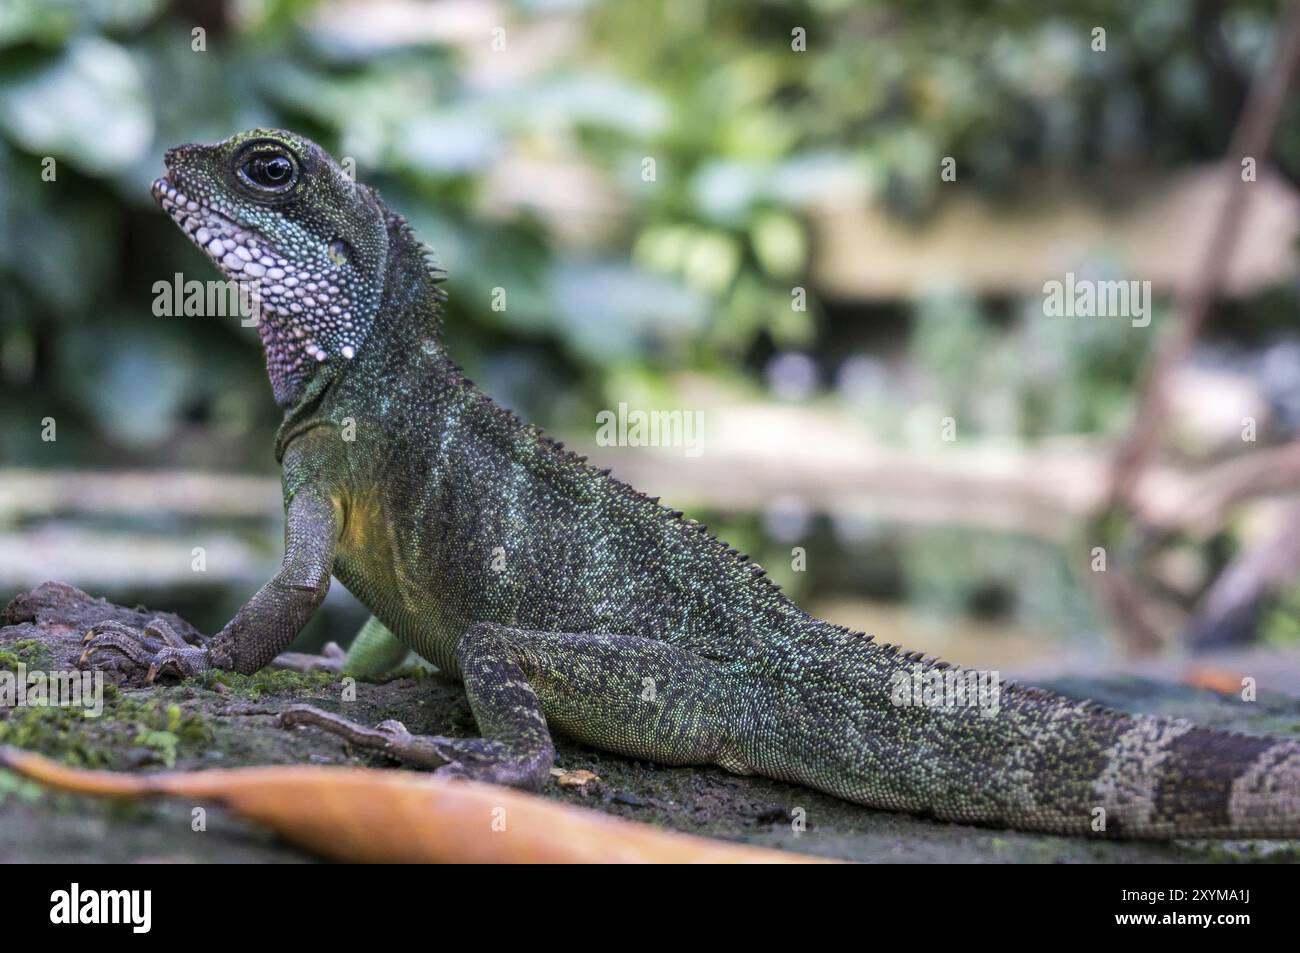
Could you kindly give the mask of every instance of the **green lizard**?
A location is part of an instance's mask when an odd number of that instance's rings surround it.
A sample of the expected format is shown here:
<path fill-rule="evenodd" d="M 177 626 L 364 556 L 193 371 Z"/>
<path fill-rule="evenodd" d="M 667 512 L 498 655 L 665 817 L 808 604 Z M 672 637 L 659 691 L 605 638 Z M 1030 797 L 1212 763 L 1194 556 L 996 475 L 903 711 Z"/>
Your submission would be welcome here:
<path fill-rule="evenodd" d="M 709 765 L 796 782 L 872 807 L 1030 830 L 1136 837 L 1300 836 L 1300 741 L 1222 733 L 1180 721 L 1125 714 L 1016 684 L 999 684 L 996 706 L 904 704 L 897 691 L 912 675 L 961 671 L 815 618 L 793 605 L 757 566 L 694 523 L 593 467 L 495 404 L 462 375 L 443 347 L 440 274 L 406 225 L 368 186 L 355 184 L 319 146 L 289 131 L 253 130 L 216 144 L 171 149 L 153 192 L 161 205 L 228 278 L 252 285 L 272 390 L 285 415 L 277 440 L 287 515 L 283 568 L 211 640 L 190 646 L 159 623 L 138 631 L 107 623 L 91 630 L 85 660 L 187 676 L 212 667 L 251 674 L 284 650 L 321 603 L 333 575 L 375 614 L 355 663 L 391 665 L 408 647 L 463 683 L 482 738 L 414 737 L 394 722 L 370 730 L 318 712 L 301 718 L 447 775 L 529 787 L 545 783 L 553 761 L 552 730 L 611 752 L 671 765 Z"/>

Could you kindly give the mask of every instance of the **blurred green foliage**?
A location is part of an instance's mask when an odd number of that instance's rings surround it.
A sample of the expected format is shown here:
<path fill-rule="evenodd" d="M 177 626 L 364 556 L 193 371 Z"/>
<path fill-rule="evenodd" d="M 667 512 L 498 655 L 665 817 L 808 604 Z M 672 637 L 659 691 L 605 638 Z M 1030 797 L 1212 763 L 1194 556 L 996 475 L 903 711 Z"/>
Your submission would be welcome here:
<path fill-rule="evenodd" d="M 1292 586 L 1283 590 L 1273 604 L 1267 606 L 1259 627 L 1259 641 L 1278 648 L 1292 648 L 1300 646 L 1300 586 Z"/>
<path fill-rule="evenodd" d="M 1123 321 L 1042 320 L 1041 296 L 990 301 L 964 285 L 960 270 L 914 301 L 842 300 L 817 285 L 818 246 L 807 204 L 831 183 L 848 183 L 908 224 L 923 225 L 951 189 L 1011 207 L 1034 199 L 1033 183 L 1063 182 L 1102 205 L 1123 201 L 1114 183 L 1135 172 L 1157 177 L 1222 155 L 1252 76 L 1268 51 L 1279 4 L 1262 0 L 1078 0 L 1074 3 L 870 0 L 547 0 L 439 3 L 416 0 L 0 0 L 0 465 L 164 465 L 271 470 L 270 434 L 277 422 L 253 333 L 233 320 L 154 317 L 154 282 L 215 275 L 148 196 L 168 145 L 217 140 L 254 125 L 292 127 L 356 162 L 357 174 L 407 217 L 449 272 L 448 339 L 453 354 L 492 395 L 551 429 L 587 431 L 594 407 L 668 399 L 674 371 L 694 370 L 775 399 L 836 398 L 882 438 L 908 440 L 909 414 L 921 403 L 962 412 L 962 433 L 1017 440 L 1122 427 L 1154 333 L 1133 334 Z M 969 613 L 985 600 L 1005 616 L 1080 631 L 1096 625 L 1060 556 L 1031 543 L 939 528 L 844 553 L 812 536 L 839 571 L 820 570 L 825 586 L 910 597 L 941 613 Z M 1256 348 L 1295 325 L 1296 288 L 1282 287 L 1232 305 L 1216 329 Z M 790 549 L 751 514 L 724 519 L 724 536 L 766 563 L 798 595 L 813 576 L 786 570 Z M 1293 97 L 1279 127 L 1272 160 L 1293 183 L 1300 175 L 1300 117 Z M 1269 638 L 1295 641 L 1294 599 L 1269 617 Z M 960 181 L 944 184 L 937 173 L 945 156 L 958 158 Z M 58 421 L 58 441 L 40 439 L 44 418 Z M 792 288 L 806 288 L 808 309 L 792 309 Z M 1106 29 L 1106 52 L 1089 48 L 1095 28 Z M 493 309 L 494 289 L 506 289 L 508 307 Z"/>
<path fill-rule="evenodd" d="M 818 354 L 824 381 L 854 352 L 854 323 L 872 320 L 872 310 L 828 299 L 811 285 L 807 312 L 791 309 L 791 287 L 810 285 L 811 237 L 799 208 L 809 189 L 836 175 L 862 183 L 898 214 L 920 220 L 937 204 L 940 158 L 960 156 L 963 188 L 1013 199 L 1028 168 L 1051 168 L 1104 195 L 1109 169 L 1173 166 L 1221 153 L 1250 74 L 1266 51 L 1276 7 L 1270 3 L 1086 0 L 1061 11 L 1039 3 L 765 2 L 670 0 L 493 4 L 324 4 L 300 0 L 0 0 L 0 460 L 39 463 L 141 461 L 266 467 L 266 441 L 252 438 L 275 424 L 252 333 L 232 322 L 153 317 L 151 285 L 178 272 L 207 276 L 203 261 L 153 208 L 147 189 L 168 144 L 220 138 L 253 124 L 294 127 L 346 157 L 405 214 L 451 272 L 449 322 L 454 353 L 497 396 L 550 426 L 565 427 L 628 388 L 653 393 L 665 371 L 690 367 L 758 383 L 765 360 L 791 348 Z M 954 400 L 974 403 L 980 427 L 1025 435 L 1105 428 L 1123 412 L 1141 354 L 1109 324 L 1017 322 L 1016 306 L 963 296 L 958 274 L 953 294 L 911 303 L 910 357 Z M 530 176 L 562 195 L 558 207 L 502 196 Z M 1292 105 L 1277 148 L 1283 168 L 1300 169 L 1300 141 Z M 39 420 L 50 415 L 61 423 L 57 444 L 39 442 Z M 1088 54 L 1091 29 L 1109 31 L 1105 56 Z M 508 289 L 507 310 L 491 309 L 492 288 Z M 494 27 L 505 26 L 506 50 L 494 51 Z M 56 160 L 56 180 L 41 179 L 46 157 Z M 655 159 L 655 181 L 642 180 L 645 157 Z M 205 50 L 193 49 L 195 27 L 204 30 Z M 791 50 L 800 29 L 809 53 Z"/>

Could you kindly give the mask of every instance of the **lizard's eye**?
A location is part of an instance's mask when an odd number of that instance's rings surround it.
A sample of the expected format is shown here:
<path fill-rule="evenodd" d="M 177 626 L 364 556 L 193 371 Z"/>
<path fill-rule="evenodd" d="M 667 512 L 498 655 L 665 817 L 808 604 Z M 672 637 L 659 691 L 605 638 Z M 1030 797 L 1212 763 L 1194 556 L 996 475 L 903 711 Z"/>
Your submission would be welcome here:
<path fill-rule="evenodd" d="M 269 152 L 256 154 L 247 159 L 240 168 L 241 177 L 257 189 L 265 191 L 284 192 L 293 185 L 297 177 L 297 168 L 295 163 L 287 154 Z"/>

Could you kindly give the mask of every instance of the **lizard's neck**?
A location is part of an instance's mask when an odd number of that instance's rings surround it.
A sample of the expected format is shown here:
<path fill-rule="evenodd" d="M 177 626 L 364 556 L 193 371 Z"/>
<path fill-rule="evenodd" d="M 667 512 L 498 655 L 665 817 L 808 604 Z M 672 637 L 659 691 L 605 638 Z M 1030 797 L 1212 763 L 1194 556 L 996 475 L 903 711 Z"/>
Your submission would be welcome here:
<path fill-rule="evenodd" d="M 324 383 L 316 383 L 323 377 L 326 382 L 345 370 L 363 350 L 382 348 L 392 352 L 411 344 L 441 349 L 441 302 L 445 298 L 439 286 L 444 277 L 402 218 L 384 208 L 389 244 L 378 307 L 357 336 L 358 347 L 319 359 L 319 352 L 306 348 L 303 337 L 274 314 L 264 315 L 258 326 L 262 338 L 268 374 L 276 402 L 291 416 L 299 405 L 322 392 Z"/>
<path fill-rule="evenodd" d="M 262 342 L 268 376 L 276 403 L 288 411 L 301 402 L 312 381 L 329 373 L 329 359 L 323 362 L 306 353 L 301 342 L 290 328 L 276 321 L 274 317 L 263 315 L 258 322 L 259 334 Z"/>

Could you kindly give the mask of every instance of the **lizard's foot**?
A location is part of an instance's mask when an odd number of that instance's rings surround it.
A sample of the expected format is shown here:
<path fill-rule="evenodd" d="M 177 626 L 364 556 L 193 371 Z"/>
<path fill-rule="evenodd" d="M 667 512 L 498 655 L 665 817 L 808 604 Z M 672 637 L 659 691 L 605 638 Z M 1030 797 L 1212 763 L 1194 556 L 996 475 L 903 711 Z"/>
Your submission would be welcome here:
<path fill-rule="evenodd" d="M 372 730 L 335 714 L 305 704 L 289 706 L 281 715 L 281 723 L 283 727 L 314 726 L 339 736 L 356 747 L 385 754 L 400 762 L 423 768 L 437 769 L 447 765 L 450 759 L 444 756 L 431 741 L 435 740 L 428 737 L 411 735 L 399 721 L 385 721 Z"/>
<path fill-rule="evenodd" d="M 156 619 L 139 629 L 114 621 L 98 623 L 90 628 L 83 639 L 84 649 L 78 663 L 80 667 L 121 674 L 125 682 L 132 684 L 152 684 L 159 675 L 173 675 L 183 678 L 197 675 L 211 667 L 206 648 L 191 645 L 173 631 L 164 619 Z"/>
<path fill-rule="evenodd" d="M 517 751 L 500 742 L 481 738 L 455 738 L 434 737 L 425 739 L 435 744 L 441 754 L 448 759 L 448 763 L 434 772 L 437 777 L 470 780 L 514 787 L 537 789 L 549 782 L 554 759 L 554 748 L 537 751 Z"/>
<path fill-rule="evenodd" d="M 357 747 L 382 753 L 403 763 L 432 770 L 436 777 L 474 780 L 516 787 L 539 787 L 549 779 L 553 758 L 553 748 L 518 755 L 502 743 L 479 738 L 452 738 L 411 734 L 401 722 L 389 719 L 371 729 L 309 705 L 293 705 L 281 715 L 281 723 L 286 726 L 311 725 L 340 736 Z"/>

